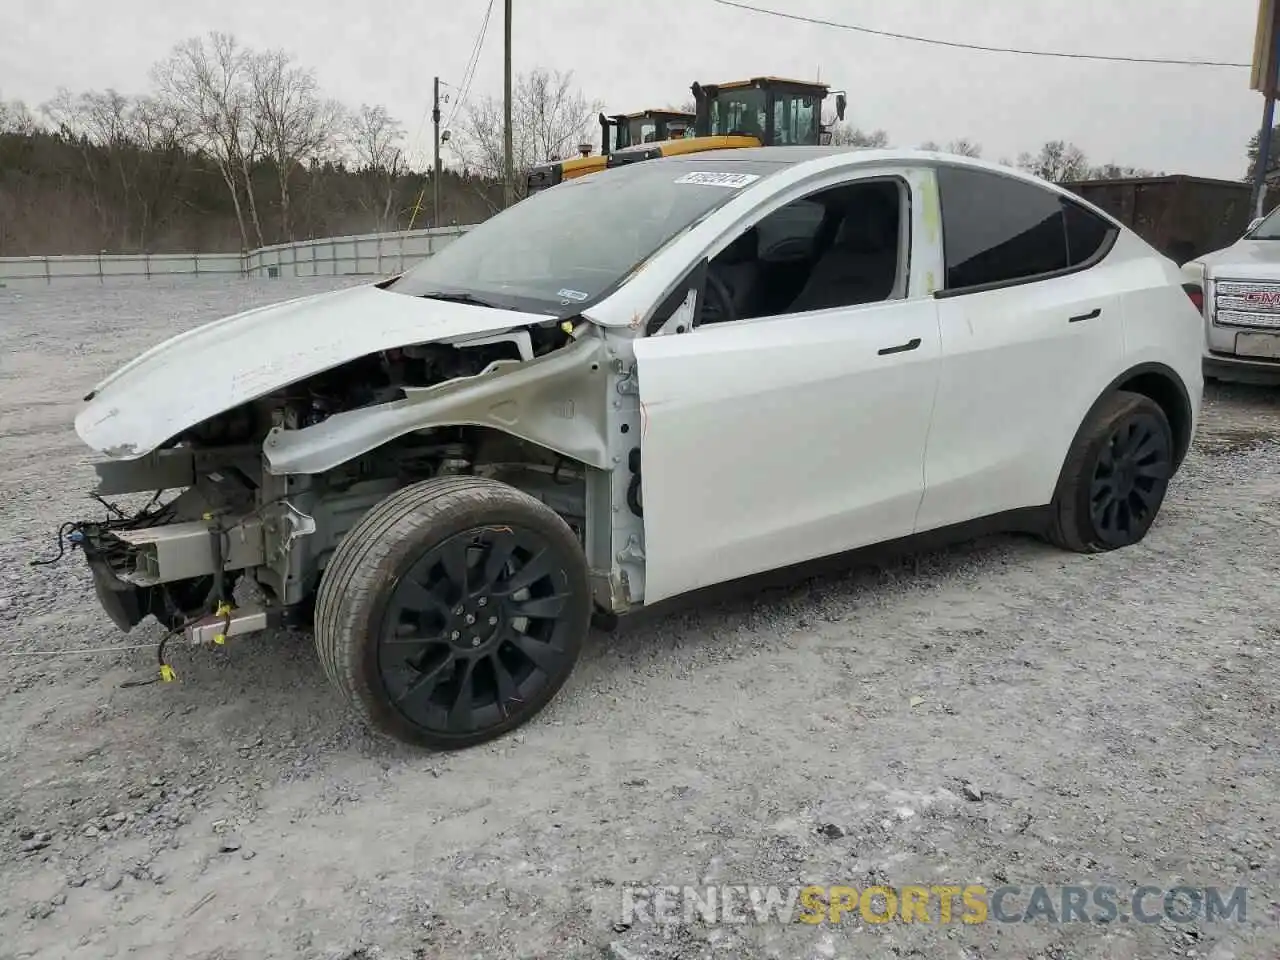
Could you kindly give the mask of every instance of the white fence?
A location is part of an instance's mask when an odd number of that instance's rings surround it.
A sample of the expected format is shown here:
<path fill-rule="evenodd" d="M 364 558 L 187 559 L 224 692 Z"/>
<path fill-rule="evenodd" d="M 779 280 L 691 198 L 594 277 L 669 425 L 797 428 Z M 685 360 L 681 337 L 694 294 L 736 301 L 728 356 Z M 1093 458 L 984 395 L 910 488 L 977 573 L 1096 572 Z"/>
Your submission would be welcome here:
<path fill-rule="evenodd" d="M 280 277 L 315 277 L 349 275 L 387 276 L 395 274 L 437 252 L 473 225 L 308 240 L 259 248 L 246 254 L 217 253 L 128 255 L 65 255 L 0 258 L 0 285 L 11 285 L 75 279 L 95 279 L 101 282 L 118 278 L 149 278 L 180 276 Z"/>

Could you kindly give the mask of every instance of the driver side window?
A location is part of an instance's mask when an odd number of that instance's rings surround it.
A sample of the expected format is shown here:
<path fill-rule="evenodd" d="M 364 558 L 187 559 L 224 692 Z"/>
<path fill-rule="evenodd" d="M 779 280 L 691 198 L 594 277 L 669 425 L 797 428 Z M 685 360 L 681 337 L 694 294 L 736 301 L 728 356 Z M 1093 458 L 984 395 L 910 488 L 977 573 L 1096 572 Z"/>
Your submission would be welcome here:
<path fill-rule="evenodd" d="M 843 184 L 789 203 L 753 224 L 709 262 L 698 325 L 862 305 L 905 297 L 909 214 L 908 187 L 896 177 Z"/>

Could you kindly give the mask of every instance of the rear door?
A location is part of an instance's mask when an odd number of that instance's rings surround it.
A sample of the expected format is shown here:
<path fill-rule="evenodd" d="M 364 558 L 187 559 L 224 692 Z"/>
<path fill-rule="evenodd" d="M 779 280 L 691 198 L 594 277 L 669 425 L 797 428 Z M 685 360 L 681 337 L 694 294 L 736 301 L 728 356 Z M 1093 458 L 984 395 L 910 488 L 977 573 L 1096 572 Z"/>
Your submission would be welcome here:
<path fill-rule="evenodd" d="M 972 167 L 941 165 L 937 171 L 941 209 L 945 280 L 937 296 L 942 354 L 936 411 L 926 454 L 926 488 L 916 528 L 922 531 L 1050 501 L 1068 447 L 1086 411 L 1109 384 L 1124 354 L 1123 303 L 1103 261 L 1118 234 L 1114 225 L 1059 193 L 1027 181 Z"/>

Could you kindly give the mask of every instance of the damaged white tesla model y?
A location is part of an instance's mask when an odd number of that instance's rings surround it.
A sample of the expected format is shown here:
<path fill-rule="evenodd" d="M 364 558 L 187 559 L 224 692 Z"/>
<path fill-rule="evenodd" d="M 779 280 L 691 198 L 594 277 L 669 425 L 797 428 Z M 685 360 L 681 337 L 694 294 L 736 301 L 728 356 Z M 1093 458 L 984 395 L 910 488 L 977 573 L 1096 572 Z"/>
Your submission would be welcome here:
<path fill-rule="evenodd" d="M 592 621 L 717 582 L 930 531 L 964 537 L 975 523 L 1033 530 L 1082 553 L 1131 545 L 1145 536 L 1190 442 L 1200 404 L 1203 325 L 1175 266 L 1106 214 L 1049 184 L 979 161 L 917 152 L 785 147 L 725 151 L 638 163 L 560 185 L 510 208 L 395 279 L 267 306 L 184 333 L 144 354 L 93 389 L 75 423 L 80 437 L 99 454 L 99 495 L 179 491 L 139 514 L 77 525 L 103 607 L 124 631 L 151 615 L 192 643 L 216 642 L 289 623 L 309 627 L 328 676 L 374 729 L 437 749 L 475 745 L 526 722 L 549 702 L 571 671 Z"/>

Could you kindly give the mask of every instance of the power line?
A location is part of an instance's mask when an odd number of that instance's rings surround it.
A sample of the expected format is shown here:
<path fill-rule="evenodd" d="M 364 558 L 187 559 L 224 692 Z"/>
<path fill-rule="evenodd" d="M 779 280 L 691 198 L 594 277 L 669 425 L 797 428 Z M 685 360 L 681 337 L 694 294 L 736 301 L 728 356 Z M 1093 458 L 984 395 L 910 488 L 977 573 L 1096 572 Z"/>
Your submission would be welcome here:
<path fill-rule="evenodd" d="M 488 7 L 464 71 L 463 86 L 468 90 L 476 67 L 480 50 L 483 44 L 493 7 L 493 0 L 489 0 Z M 421 117 L 417 128 L 410 143 L 410 149 L 415 150 L 421 138 L 422 131 L 432 104 L 428 102 Z M 465 90 L 459 96 L 443 128 L 447 130 L 466 94 Z M 460 89 L 441 79 L 442 84 L 456 90 Z"/>
<path fill-rule="evenodd" d="M 1067 59 L 1150 64 L 1235 68 L 1250 68 L 1252 64 L 1220 61 L 1114 56 L 989 46 L 897 33 L 764 8 L 732 0 L 712 0 L 717 4 L 757 13 L 800 22 L 856 32 L 887 38 L 974 51 Z"/>
<path fill-rule="evenodd" d="M 460 88 L 454 103 L 451 111 L 444 125 L 446 129 L 449 128 L 458 111 L 468 95 L 486 35 L 494 4 L 494 0 L 490 0 L 474 45 Z"/>

